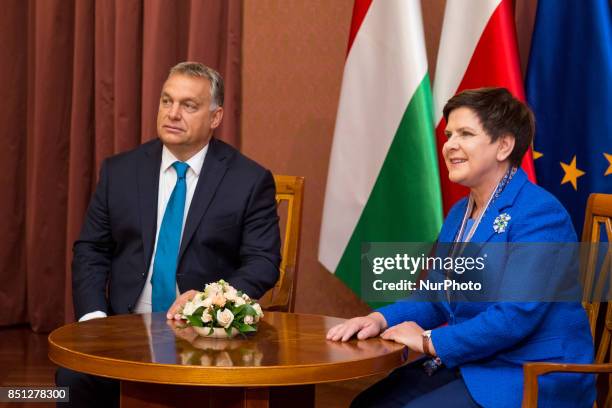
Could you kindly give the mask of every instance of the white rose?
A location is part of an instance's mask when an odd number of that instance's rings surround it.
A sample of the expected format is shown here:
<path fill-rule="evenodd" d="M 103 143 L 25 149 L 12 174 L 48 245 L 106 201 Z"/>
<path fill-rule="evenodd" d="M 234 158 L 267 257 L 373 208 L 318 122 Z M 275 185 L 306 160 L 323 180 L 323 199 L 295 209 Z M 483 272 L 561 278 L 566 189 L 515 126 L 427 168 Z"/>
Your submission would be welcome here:
<path fill-rule="evenodd" d="M 217 322 L 224 328 L 228 328 L 234 320 L 234 316 L 232 312 L 228 309 L 224 309 L 222 310 L 218 310 L 216 314 Z"/>
<path fill-rule="evenodd" d="M 198 307 L 194 302 L 190 301 L 186 302 L 183 308 L 182 315 L 185 317 L 190 316 L 196 311 Z"/>
<path fill-rule="evenodd" d="M 223 292 L 223 287 L 217 283 L 210 283 L 212 284 L 207 284 L 204 291 L 204 296 L 207 297 L 213 297 L 217 294 Z"/>
<path fill-rule="evenodd" d="M 263 315 L 264 315 L 260 305 L 257 303 L 253 304 L 252 307 L 256 310 L 257 314 L 259 317 L 263 317 Z"/>
<path fill-rule="evenodd" d="M 212 298 L 204 298 L 202 302 L 202 306 L 204 306 L 206 308 L 210 307 L 212 304 Z"/>
<path fill-rule="evenodd" d="M 224 293 L 225 298 L 229 301 L 234 301 L 238 298 L 237 294 L 237 290 L 231 287 Z"/>
<path fill-rule="evenodd" d="M 224 307 L 226 303 L 226 300 L 222 293 L 217 293 L 216 295 L 211 298 L 211 300 L 212 304 L 213 304 L 220 307 Z"/>
<path fill-rule="evenodd" d="M 200 307 L 203 306 L 205 306 L 203 297 L 199 295 L 196 295 L 191 302 L 194 306 L 196 310 Z"/>
<path fill-rule="evenodd" d="M 254 317 L 250 315 L 246 315 L 244 318 L 244 323 L 249 325 L 253 323 L 254 321 Z"/>
<path fill-rule="evenodd" d="M 260 305 L 258 303 L 254 303 L 252 306 L 255 310 L 257 314 L 254 318 L 255 323 L 259 322 L 260 318 L 264 315 Z"/>
<path fill-rule="evenodd" d="M 242 297 L 242 299 L 246 300 L 244 301 L 249 301 L 250 299 L 250 298 L 247 294 L 243 294 Z"/>
<path fill-rule="evenodd" d="M 202 315 L 201 319 L 203 323 L 208 323 L 212 321 L 212 317 L 208 310 L 205 310 Z"/>
<path fill-rule="evenodd" d="M 236 306 L 240 306 L 245 304 L 246 303 L 244 299 L 241 297 L 237 297 L 234 301 Z"/>

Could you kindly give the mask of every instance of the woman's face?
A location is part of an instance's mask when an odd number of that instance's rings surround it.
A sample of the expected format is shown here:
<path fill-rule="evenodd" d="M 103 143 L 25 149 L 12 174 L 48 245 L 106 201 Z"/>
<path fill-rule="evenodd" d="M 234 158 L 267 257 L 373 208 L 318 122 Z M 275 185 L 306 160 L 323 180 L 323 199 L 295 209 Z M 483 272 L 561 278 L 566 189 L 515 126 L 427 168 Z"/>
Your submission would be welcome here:
<path fill-rule="evenodd" d="M 507 168 L 507 159 L 511 152 L 514 145 L 514 137 L 501 137 L 493 143 L 490 137 L 483 128 L 477 115 L 470 108 L 460 107 L 450 112 L 445 132 L 447 139 L 442 150 L 446 165 L 449 170 L 449 180 L 471 188 L 476 188 L 480 186 L 487 186 L 492 183 L 499 181 L 499 173 Z"/>

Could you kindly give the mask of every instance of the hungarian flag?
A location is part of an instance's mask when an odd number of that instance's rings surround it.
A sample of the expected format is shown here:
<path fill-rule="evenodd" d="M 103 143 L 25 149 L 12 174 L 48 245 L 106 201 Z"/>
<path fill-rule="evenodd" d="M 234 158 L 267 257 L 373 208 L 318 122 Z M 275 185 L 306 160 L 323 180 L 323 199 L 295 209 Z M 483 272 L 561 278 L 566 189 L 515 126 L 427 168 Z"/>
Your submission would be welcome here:
<path fill-rule="evenodd" d="M 389 0 L 379 1 L 357 0 L 355 4 L 330 161 L 319 247 L 319 260 L 329 270 L 333 272 L 356 293 L 360 294 L 360 265 L 362 242 L 434 242 L 442 223 L 441 195 L 433 129 L 432 102 L 419 0 Z"/>
<path fill-rule="evenodd" d="M 539 0 L 531 46 L 526 85 L 528 100 L 536 115 L 536 136 L 534 146 L 540 157 L 535 161 L 540 184 L 553 193 L 569 211 L 577 231 L 582 231 L 586 203 L 590 193 L 612 193 L 612 7 L 610 0 L 564 1 Z"/>
<path fill-rule="evenodd" d="M 518 100 L 525 101 L 525 96 L 519 61 L 512 0 L 475 0 L 466 4 L 465 0 L 447 0 L 437 61 L 433 94 L 435 107 L 436 138 L 438 146 L 441 181 L 445 214 L 461 198 L 468 194 L 468 189 L 450 181 L 441 151 L 446 138 L 444 134 L 446 123 L 442 115 L 443 107 L 450 98 L 462 90 L 483 87 L 506 87 Z M 535 182 L 535 175 L 532 156 L 530 150 L 523 161 L 522 166 L 531 180 Z"/>

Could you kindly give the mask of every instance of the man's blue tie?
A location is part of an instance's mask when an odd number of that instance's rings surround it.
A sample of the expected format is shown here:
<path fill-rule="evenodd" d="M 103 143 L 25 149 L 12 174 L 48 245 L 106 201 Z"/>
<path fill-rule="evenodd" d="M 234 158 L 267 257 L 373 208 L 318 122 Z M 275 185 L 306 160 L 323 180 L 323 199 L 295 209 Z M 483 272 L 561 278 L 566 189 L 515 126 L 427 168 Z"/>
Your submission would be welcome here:
<path fill-rule="evenodd" d="M 172 164 L 177 174 L 177 180 L 173 191 L 166 207 L 158 238 L 151 282 L 152 286 L 152 312 L 167 311 L 173 303 L 176 297 L 176 274 L 178 255 L 181 237 L 186 195 L 186 173 L 189 167 L 186 163 L 177 161 Z"/>

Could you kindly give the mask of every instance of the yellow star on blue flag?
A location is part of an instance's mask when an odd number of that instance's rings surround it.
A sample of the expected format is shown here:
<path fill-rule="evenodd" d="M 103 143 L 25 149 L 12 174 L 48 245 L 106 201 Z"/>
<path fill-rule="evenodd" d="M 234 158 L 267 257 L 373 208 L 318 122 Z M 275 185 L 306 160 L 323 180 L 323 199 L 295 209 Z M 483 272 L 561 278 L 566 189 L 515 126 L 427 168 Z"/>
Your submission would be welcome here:
<path fill-rule="evenodd" d="M 562 168 L 565 173 L 563 178 L 560 184 L 564 184 L 570 182 L 575 190 L 577 190 L 577 179 L 585 174 L 585 172 L 581 170 L 576 167 L 576 157 L 575 155 L 569 165 L 565 163 L 561 162 L 560 164 Z"/>

